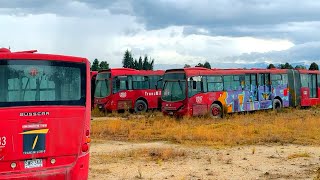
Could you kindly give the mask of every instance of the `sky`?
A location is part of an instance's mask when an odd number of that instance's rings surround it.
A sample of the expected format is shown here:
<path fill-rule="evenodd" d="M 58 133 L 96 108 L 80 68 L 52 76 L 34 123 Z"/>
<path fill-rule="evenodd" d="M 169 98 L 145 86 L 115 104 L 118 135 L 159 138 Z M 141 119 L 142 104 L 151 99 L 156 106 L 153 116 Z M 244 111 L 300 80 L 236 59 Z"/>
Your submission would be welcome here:
<path fill-rule="evenodd" d="M 199 0 L 120 0 L 116 1 L 92 0 L 52 0 L 48 1 L 42 0 L 0 0 L 0 47 L 10 47 L 12 51 L 17 51 L 35 49 L 42 53 L 64 54 L 85 57 L 92 61 L 96 58 L 108 61 L 111 67 L 120 67 L 125 49 L 131 50 L 135 58 L 146 54 L 155 59 L 155 65 L 156 69 L 163 68 L 181 67 L 185 64 L 194 65 L 198 63 L 208 61 L 212 67 L 235 67 L 256 66 L 271 63 L 277 64 L 287 62 L 308 65 L 312 62 L 320 63 L 320 1 L 308 0 Z"/>

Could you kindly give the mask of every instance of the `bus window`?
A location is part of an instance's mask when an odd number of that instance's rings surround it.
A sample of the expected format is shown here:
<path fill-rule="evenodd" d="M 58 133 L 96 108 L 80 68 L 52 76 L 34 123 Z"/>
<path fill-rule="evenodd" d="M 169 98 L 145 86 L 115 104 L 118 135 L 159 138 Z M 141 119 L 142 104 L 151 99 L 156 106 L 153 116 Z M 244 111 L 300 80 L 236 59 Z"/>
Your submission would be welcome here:
<path fill-rule="evenodd" d="M 201 81 L 202 77 L 198 76 L 194 76 L 196 77 L 192 77 L 188 78 L 188 96 L 190 97 L 200 92 L 202 92 Z"/>
<path fill-rule="evenodd" d="M 282 79 L 282 75 L 280 74 L 272 74 L 271 77 L 271 82 L 273 86 L 276 86 L 284 84 L 283 83 Z"/>
<path fill-rule="evenodd" d="M 223 76 L 224 89 L 225 91 L 229 91 L 232 90 L 232 76 Z"/>
<path fill-rule="evenodd" d="M 300 75 L 301 81 L 301 86 L 304 87 L 308 87 L 308 85 L 309 79 L 307 74 L 302 74 Z"/>
<path fill-rule="evenodd" d="M 113 86 L 113 93 L 116 93 L 122 90 L 127 90 L 128 88 L 127 89 L 128 84 L 127 77 L 125 76 L 121 77 L 116 77 L 114 81 L 112 82 L 114 83 Z"/>
<path fill-rule="evenodd" d="M 209 92 L 219 91 L 223 91 L 223 85 L 222 76 L 207 76 L 207 87 Z"/>
<path fill-rule="evenodd" d="M 148 77 L 146 76 L 132 76 L 132 83 L 133 89 L 149 89 L 149 84 Z"/>
<path fill-rule="evenodd" d="M 159 89 L 163 88 L 162 87 L 162 81 L 160 84 L 159 81 L 161 78 L 161 76 L 148 76 L 150 89 L 156 89 L 156 87 Z"/>

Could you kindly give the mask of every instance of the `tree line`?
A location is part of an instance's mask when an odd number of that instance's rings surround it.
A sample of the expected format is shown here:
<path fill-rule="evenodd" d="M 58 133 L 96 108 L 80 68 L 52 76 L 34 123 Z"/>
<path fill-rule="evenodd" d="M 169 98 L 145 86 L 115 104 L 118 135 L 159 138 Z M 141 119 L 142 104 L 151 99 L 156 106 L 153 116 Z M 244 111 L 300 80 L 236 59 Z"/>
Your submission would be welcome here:
<path fill-rule="evenodd" d="M 123 57 L 122 62 L 123 67 L 128 68 L 130 68 L 140 70 L 153 70 L 154 66 L 154 59 L 152 59 L 146 55 L 144 57 L 140 56 L 138 59 L 134 59 L 131 51 L 127 50 L 126 50 Z M 272 63 L 267 66 L 267 69 L 277 68 L 280 69 L 307 69 L 307 67 L 303 65 L 297 65 L 294 67 L 290 64 L 287 62 L 283 64 L 280 64 L 276 66 Z M 105 70 L 109 69 L 109 65 L 107 61 L 101 61 L 101 63 L 98 59 L 94 59 L 94 60 L 91 66 L 91 70 L 94 71 Z M 211 64 L 207 61 L 204 62 L 206 63 L 199 63 L 194 67 L 202 67 L 206 68 L 211 69 Z M 319 70 L 319 67 L 317 63 L 313 62 L 309 65 L 309 70 Z M 186 64 L 185 63 L 184 68 L 188 68 L 192 65 Z"/>
<path fill-rule="evenodd" d="M 267 69 L 277 68 L 280 69 L 307 69 L 307 67 L 303 65 L 297 65 L 294 67 L 290 64 L 287 62 L 283 64 L 279 64 L 277 67 L 273 64 L 269 64 L 267 67 Z M 309 66 L 309 70 L 319 70 L 319 65 L 318 67 L 317 63 L 314 62 Z"/>
<path fill-rule="evenodd" d="M 206 61 L 206 62 L 202 64 L 203 63 L 198 63 L 198 64 L 194 66 L 196 67 L 202 67 L 206 68 L 211 69 L 211 67 L 210 63 Z M 192 66 L 188 64 L 186 64 L 185 63 L 184 68 L 189 68 Z"/>
<path fill-rule="evenodd" d="M 146 54 L 142 59 L 141 55 L 138 60 L 133 58 L 131 51 L 127 50 L 126 50 L 124 54 L 124 56 L 122 62 L 124 68 L 130 68 L 140 70 L 153 70 L 154 64 L 154 59 L 148 58 L 148 57 Z"/>

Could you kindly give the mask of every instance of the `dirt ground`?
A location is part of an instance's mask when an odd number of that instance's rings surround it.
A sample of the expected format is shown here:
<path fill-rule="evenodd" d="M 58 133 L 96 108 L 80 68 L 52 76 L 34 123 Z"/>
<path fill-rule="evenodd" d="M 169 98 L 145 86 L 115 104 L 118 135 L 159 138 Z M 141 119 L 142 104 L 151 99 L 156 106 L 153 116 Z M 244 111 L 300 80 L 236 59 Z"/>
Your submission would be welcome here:
<path fill-rule="evenodd" d="M 108 141 L 98 141 L 91 144 L 91 153 L 89 179 L 172 179 L 268 179 L 314 179 L 320 171 L 320 148 L 312 146 L 292 145 L 278 145 L 274 144 L 270 145 L 241 146 L 229 148 L 216 149 L 208 147 L 196 147 L 186 146 L 164 142 L 134 143 L 130 142 Z M 143 152 L 151 149 L 156 149 L 159 151 L 167 149 L 178 152 L 178 155 L 171 154 L 165 159 L 154 159 L 139 153 Z M 150 157 L 154 154 L 149 153 Z"/>

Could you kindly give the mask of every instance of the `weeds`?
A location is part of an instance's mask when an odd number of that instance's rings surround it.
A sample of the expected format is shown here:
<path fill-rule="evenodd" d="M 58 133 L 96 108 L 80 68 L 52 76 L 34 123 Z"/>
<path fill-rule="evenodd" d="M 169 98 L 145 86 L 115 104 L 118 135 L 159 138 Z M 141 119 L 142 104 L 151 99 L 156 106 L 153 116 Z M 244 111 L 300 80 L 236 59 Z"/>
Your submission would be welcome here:
<path fill-rule="evenodd" d="M 221 146 L 248 145 L 267 143 L 288 143 L 312 145 L 320 145 L 320 109 L 315 107 L 304 110 L 287 108 L 279 113 L 271 111 L 261 111 L 253 113 L 241 114 L 231 114 L 223 119 L 211 119 L 207 117 L 197 118 L 184 117 L 178 120 L 170 117 L 162 116 L 161 113 L 149 114 L 148 113 L 138 117 L 134 114 L 129 115 L 127 120 L 116 119 L 110 120 L 92 121 L 92 138 L 97 139 L 119 140 L 142 141 L 146 141 L 159 140 L 185 144 Z M 255 150 L 252 150 L 253 155 Z"/>
<path fill-rule="evenodd" d="M 298 153 L 292 154 L 288 156 L 288 159 L 300 158 L 305 157 L 310 157 L 310 154 L 306 152 L 302 153 Z"/>

